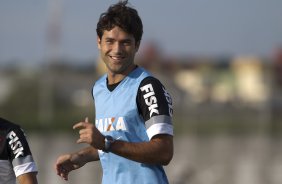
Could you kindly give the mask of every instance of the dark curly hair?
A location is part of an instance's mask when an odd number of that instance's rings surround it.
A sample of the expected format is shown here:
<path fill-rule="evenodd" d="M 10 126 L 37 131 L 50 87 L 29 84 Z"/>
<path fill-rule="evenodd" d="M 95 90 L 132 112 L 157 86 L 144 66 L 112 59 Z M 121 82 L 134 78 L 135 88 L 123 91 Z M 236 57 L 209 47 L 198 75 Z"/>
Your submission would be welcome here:
<path fill-rule="evenodd" d="M 131 7 L 127 6 L 128 1 L 124 1 L 120 1 L 117 3 L 110 6 L 106 12 L 102 13 L 97 24 L 97 26 L 96 31 L 99 38 L 101 39 L 105 30 L 109 31 L 110 30 L 117 26 L 119 27 L 126 32 L 133 35 L 135 39 L 136 43 L 140 42 L 142 37 L 143 31 L 143 26 L 142 21 L 138 14 L 137 10 Z"/>

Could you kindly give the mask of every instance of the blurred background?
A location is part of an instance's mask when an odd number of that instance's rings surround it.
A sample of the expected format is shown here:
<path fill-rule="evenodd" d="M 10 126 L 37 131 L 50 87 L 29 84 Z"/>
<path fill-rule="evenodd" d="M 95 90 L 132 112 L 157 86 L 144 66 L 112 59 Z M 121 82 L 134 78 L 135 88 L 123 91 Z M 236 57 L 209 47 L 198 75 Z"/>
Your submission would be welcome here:
<path fill-rule="evenodd" d="M 173 1 L 163 0 L 146 1 L 128 0 L 138 11 L 143 20 L 144 32 L 140 50 L 135 62 L 146 68 L 162 81 L 172 96 L 174 105 L 175 155 L 169 166 L 165 167 L 171 184 L 277 184 L 282 182 L 282 141 L 281 137 L 282 127 L 282 10 L 282 1 L 244 0 L 231 1 L 221 0 L 206 1 L 202 0 L 179 0 Z M 38 179 L 41 184 L 79 183 L 94 184 L 101 182 L 101 167 L 99 162 L 88 164 L 80 170 L 70 173 L 70 182 L 65 182 L 56 176 L 53 166 L 58 155 L 68 152 L 72 152 L 84 146 L 75 144 L 78 133 L 72 130 L 72 125 L 88 116 L 93 123 L 95 117 L 91 90 L 93 83 L 106 70 L 99 58 L 96 43 L 96 24 L 101 13 L 118 0 L 99 1 L 51 0 L 40 1 L 26 0 L 24 1 L 0 1 L 0 116 L 20 124 L 24 128 L 39 169 Z"/>

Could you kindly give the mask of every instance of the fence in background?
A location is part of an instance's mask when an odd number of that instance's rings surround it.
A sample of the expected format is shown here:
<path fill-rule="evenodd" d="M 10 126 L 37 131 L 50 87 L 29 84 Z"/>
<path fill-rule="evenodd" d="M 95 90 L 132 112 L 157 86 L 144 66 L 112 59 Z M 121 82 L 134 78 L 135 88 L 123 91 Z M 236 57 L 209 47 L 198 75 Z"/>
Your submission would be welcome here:
<path fill-rule="evenodd" d="M 176 136 L 174 140 L 175 146 L 174 157 L 171 163 L 165 169 L 169 178 L 170 184 L 261 184 L 279 184 L 282 180 L 282 154 L 282 139 L 259 136 L 234 137 L 221 135 L 209 137 L 199 137 L 190 135 L 188 136 Z M 58 155 L 68 152 L 72 152 L 86 145 L 78 145 L 75 143 L 76 135 L 64 134 L 45 135 L 39 134 L 33 134 L 28 137 L 36 161 L 39 169 L 38 179 L 40 184 L 65 184 L 66 182 L 59 178 L 53 169 L 55 161 Z M 99 184 L 101 181 L 101 168 L 99 162 L 86 164 L 83 168 L 70 173 L 69 181 L 66 183 L 73 184 L 81 183 L 86 184 Z"/>

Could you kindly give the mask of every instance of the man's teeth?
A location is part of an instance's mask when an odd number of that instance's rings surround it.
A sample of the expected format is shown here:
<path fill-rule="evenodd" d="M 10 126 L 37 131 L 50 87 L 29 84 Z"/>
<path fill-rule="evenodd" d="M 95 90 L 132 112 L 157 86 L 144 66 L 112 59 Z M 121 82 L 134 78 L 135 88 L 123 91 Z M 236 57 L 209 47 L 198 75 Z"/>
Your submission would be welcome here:
<path fill-rule="evenodd" d="M 111 56 L 112 59 L 116 59 L 117 60 L 118 59 L 122 59 L 122 57 Z"/>

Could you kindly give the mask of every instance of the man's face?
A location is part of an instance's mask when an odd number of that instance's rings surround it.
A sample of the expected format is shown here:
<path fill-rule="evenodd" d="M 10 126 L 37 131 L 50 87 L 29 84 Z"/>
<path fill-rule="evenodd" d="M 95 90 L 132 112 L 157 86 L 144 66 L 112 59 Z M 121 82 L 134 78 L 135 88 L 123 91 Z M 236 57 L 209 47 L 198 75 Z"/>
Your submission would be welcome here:
<path fill-rule="evenodd" d="M 116 26 L 111 30 L 109 31 L 105 30 L 101 39 L 98 36 L 98 49 L 99 47 L 101 57 L 105 64 L 109 72 L 113 74 L 127 74 L 133 69 L 134 65 L 134 59 L 135 55 L 138 50 L 139 46 L 139 43 L 136 44 L 134 37 L 132 35 L 125 32 L 120 28 Z"/>

